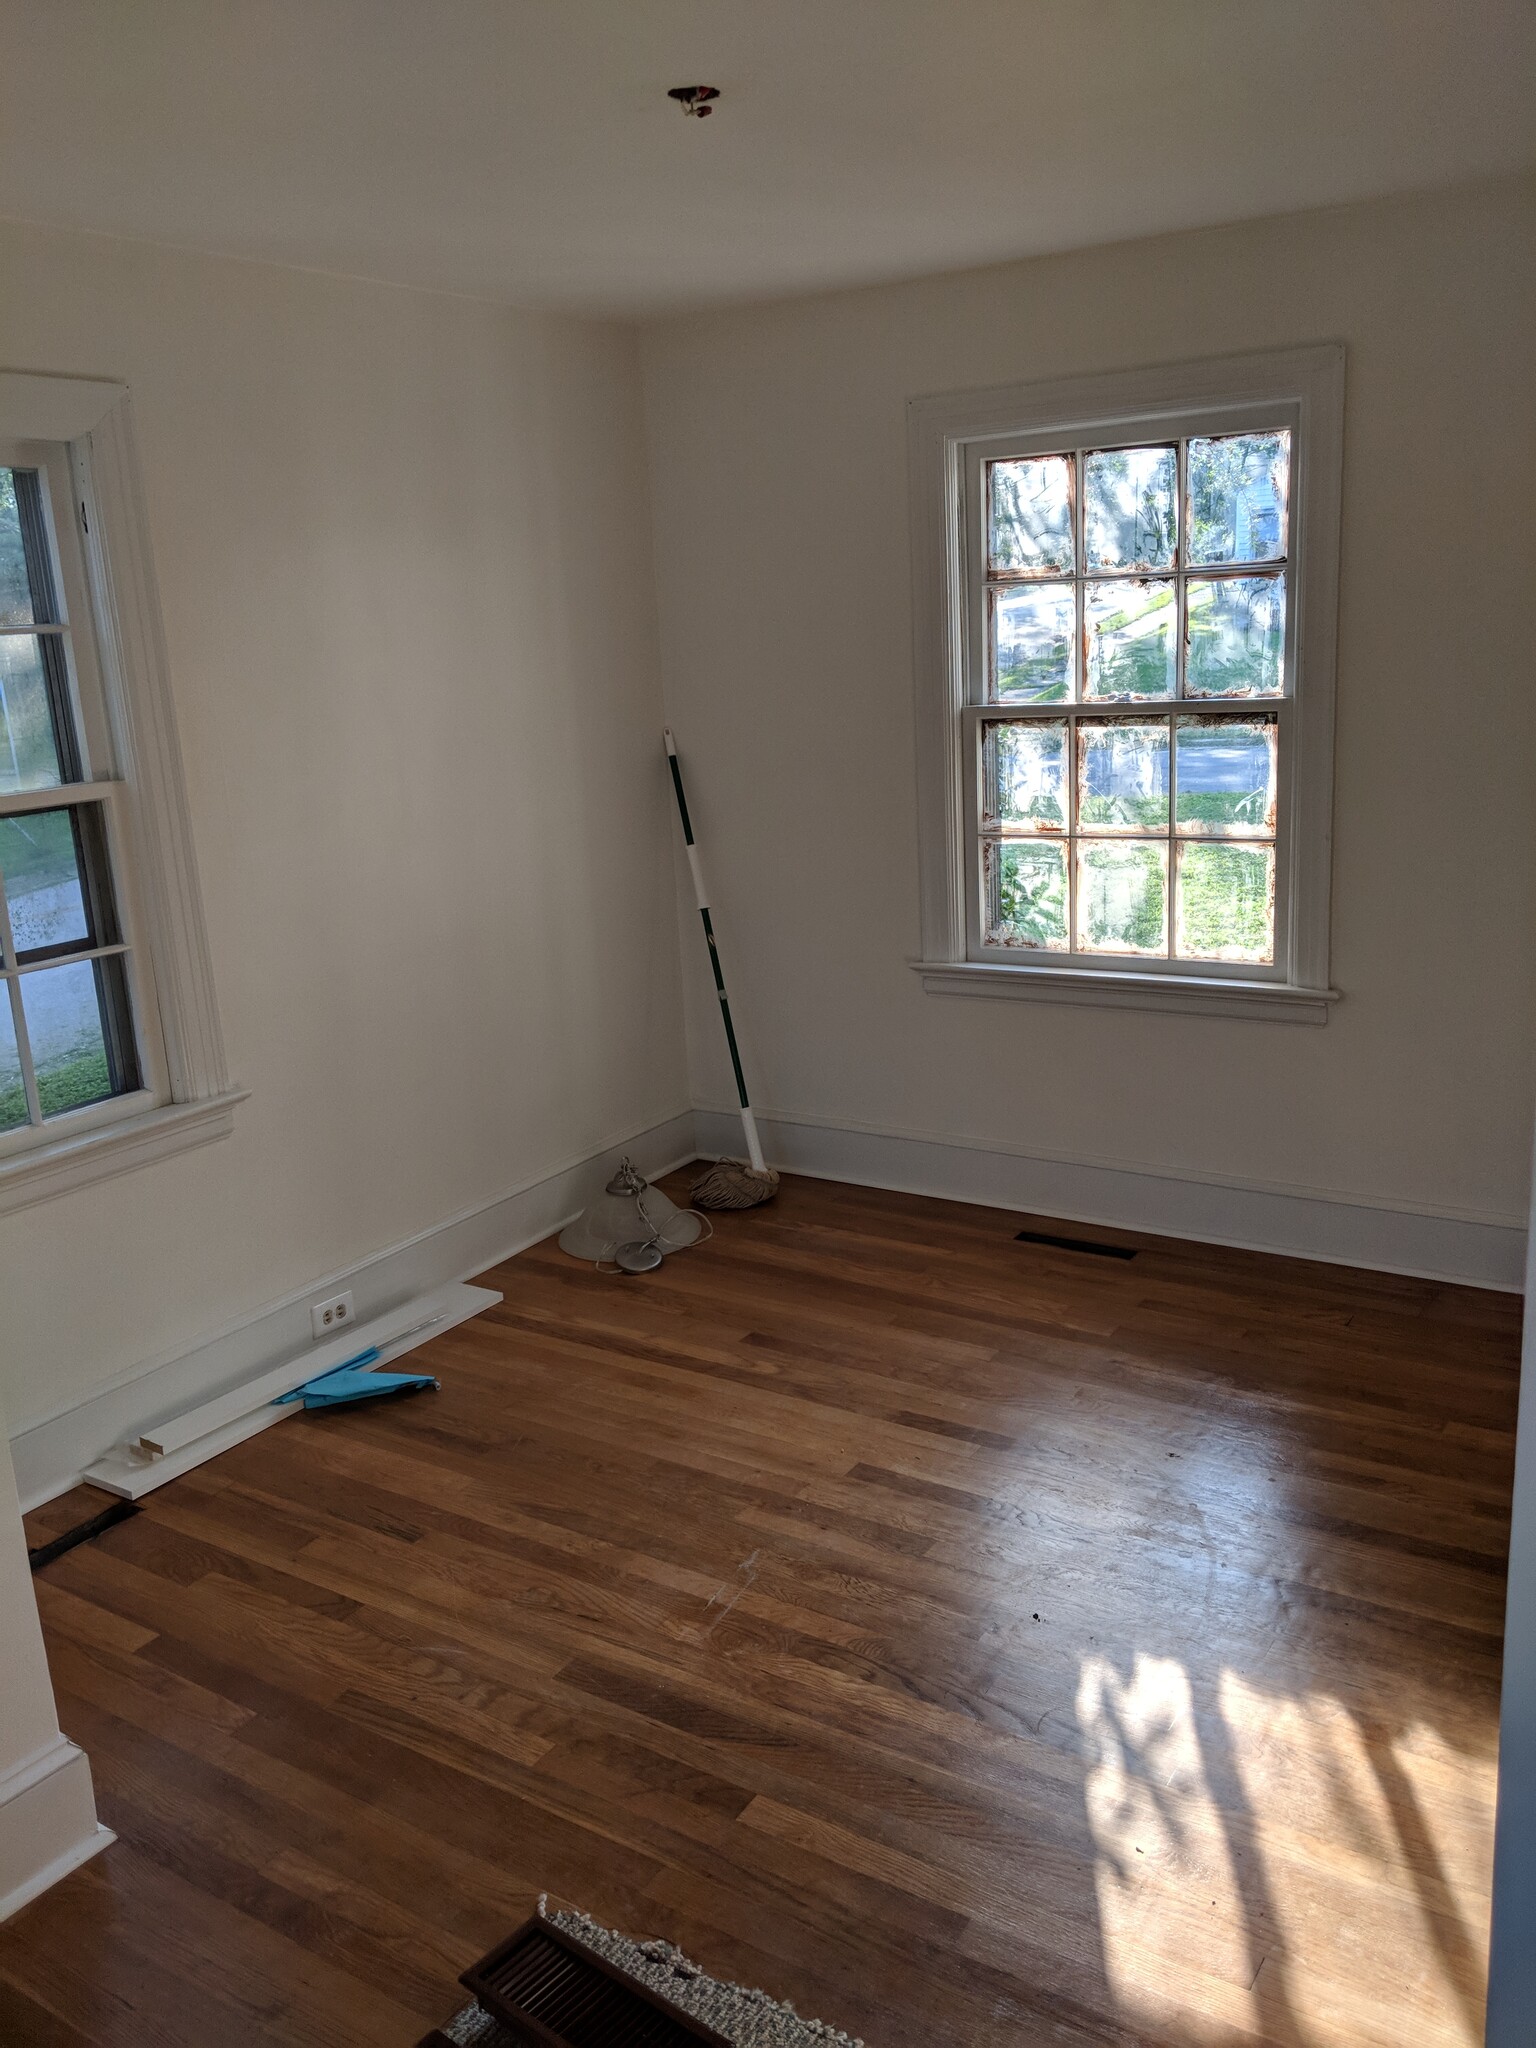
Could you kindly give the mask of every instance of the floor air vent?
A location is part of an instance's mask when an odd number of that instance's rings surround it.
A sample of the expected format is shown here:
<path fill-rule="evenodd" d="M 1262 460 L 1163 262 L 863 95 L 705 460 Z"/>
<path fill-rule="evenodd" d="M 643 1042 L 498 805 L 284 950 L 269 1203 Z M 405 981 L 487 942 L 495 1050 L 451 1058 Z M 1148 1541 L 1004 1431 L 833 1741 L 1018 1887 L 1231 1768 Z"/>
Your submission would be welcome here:
<path fill-rule="evenodd" d="M 1137 1254 L 1136 1248 L 1028 1230 L 1022 1230 L 1016 1234 L 1016 1241 L 1038 1244 L 1064 1250 L 1123 1260 L 1133 1259 Z"/>
<path fill-rule="evenodd" d="M 695 2048 L 699 2042 L 729 2048 L 724 2036 L 676 2010 L 541 1919 L 535 1917 L 463 1975 L 460 1981 L 517 2041 L 533 2048 Z"/>

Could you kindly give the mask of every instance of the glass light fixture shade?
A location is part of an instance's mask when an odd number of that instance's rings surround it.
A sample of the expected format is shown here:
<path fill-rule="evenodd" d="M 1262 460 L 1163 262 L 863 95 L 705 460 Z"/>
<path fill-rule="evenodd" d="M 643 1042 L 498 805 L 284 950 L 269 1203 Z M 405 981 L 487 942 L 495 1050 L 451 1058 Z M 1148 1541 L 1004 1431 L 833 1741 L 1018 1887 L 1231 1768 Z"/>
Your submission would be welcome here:
<path fill-rule="evenodd" d="M 654 1243 L 664 1255 L 694 1244 L 704 1227 L 699 1217 L 678 1208 L 666 1195 L 640 1177 L 626 1157 L 606 1188 L 576 1221 L 566 1227 L 558 1239 L 561 1250 L 586 1262 L 612 1262 L 621 1244 Z"/>

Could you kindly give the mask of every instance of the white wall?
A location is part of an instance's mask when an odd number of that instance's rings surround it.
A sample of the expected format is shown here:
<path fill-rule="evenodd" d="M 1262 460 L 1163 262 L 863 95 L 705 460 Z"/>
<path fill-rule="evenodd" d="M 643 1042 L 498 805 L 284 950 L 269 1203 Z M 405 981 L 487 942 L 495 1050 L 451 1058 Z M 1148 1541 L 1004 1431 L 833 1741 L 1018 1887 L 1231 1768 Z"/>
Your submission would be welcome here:
<path fill-rule="evenodd" d="M 8 1217 L 0 1229 L 0 1387 L 17 1429 L 326 1275 L 686 1108 L 637 360 L 631 331 L 114 241 L 0 227 L 0 366 L 121 376 L 132 386 L 214 964 L 235 1079 L 252 1090 L 230 1140 Z"/>
<path fill-rule="evenodd" d="M 1523 1246 L 1530 1118 L 1536 726 L 1529 619 L 1536 467 L 1532 432 L 1533 186 L 1520 182 L 1195 233 L 924 281 L 657 323 L 644 333 L 665 687 L 713 884 L 717 925 L 760 1101 L 826 1169 L 869 1155 L 894 1131 L 958 1146 L 905 1154 L 934 1186 L 965 1192 L 967 1147 L 1034 1153 L 1062 1169 L 1017 1179 L 1021 1198 L 1081 1214 L 1118 1199 L 1113 1176 L 1068 1181 L 1070 1161 L 1338 1198 L 1389 1212 L 1357 1240 L 1317 1207 L 1305 1227 L 1354 1256 L 1475 1272 L 1482 1257 L 1513 1283 Z M 1334 891 L 1334 982 L 1345 994 L 1326 1029 L 925 995 L 905 963 L 919 955 L 904 405 L 917 395 L 1331 338 L 1348 344 Z M 690 1055 L 697 1101 L 729 1106 L 732 1091 L 705 976 L 690 975 Z M 1494 1225 L 1482 1248 L 1442 1216 Z M 1153 1178 L 1143 1208 L 1155 1217 L 1172 1184 Z M 815 1140 L 824 1125 L 862 1132 L 859 1144 Z M 904 1171 L 895 1152 L 870 1177 Z"/>

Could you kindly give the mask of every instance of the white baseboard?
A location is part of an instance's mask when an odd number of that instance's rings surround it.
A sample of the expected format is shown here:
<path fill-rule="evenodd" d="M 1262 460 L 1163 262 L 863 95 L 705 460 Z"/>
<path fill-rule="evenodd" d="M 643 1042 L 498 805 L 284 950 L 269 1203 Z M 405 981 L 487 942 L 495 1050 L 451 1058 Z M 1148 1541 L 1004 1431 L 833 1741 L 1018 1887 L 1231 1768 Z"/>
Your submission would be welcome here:
<path fill-rule="evenodd" d="M 311 1284 L 177 1356 L 137 1365 L 82 1400 L 19 1428 L 10 1442 L 23 1509 L 33 1508 L 71 1488 L 104 1453 L 159 1423 L 241 1385 L 304 1351 L 311 1339 L 309 1306 L 316 1298 L 345 1288 L 354 1292 L 359 1325 L 433 1290 L 471 1277 L 564 1226 L 587 1205 L 625 1152 L 649 1178 L 696 1157 L 691 1111 L 629 1135 L 338 1273 L 317 1276 Z"/>
<path fill-rule="evenodd" d="M 1450 1214 L 1371 1202 L 1353 1195 L 1243 1183 L 1033 1154 L 933 1136 L 758 1112 L 766 1157 L 778 1168 L 823 1178 L 1278 1254 L 1517 1292 L 1523 1287 L 1526 1232 L 1524 1220 Z M 702 1107 L 694 1111 L 698 1152 L 706 1156 L 741 1152 L 741 1126 L 736 1112 Z"/>
<path fill-rule="evenodd" d="M 809 1117 L 761 1113 L 758 1120 L 769 1159 L 781 1168 L 818 1177 L 1274 1253 L 1511 1291 L 1522 1287 L 1526 1228 L 1520 1219 L 1434 1212 L 1325 1191 L 1258 1185 L 996 1148 L 934 1135 L 834 1124 Z M 305 1288 L 178 1356 L 137 1366 L 82 1401 L 20 1428 L 11 1444 L 23 1506 L 34 1507 L 66 1490 L 111 1447 L 302 1352 L 309 1339 L 309 1303 L 344 1286 L 355 1293 L 359 1322 L 383 1315 L 418 1295 L 471 1277 L 553 1232 L 580 1212 L 624 1151 L 652 1178 L 696 1156 L 740 1151 L 741 1127 L 737 1112 L 702 1107 L 635 1133 L 341 1272 L 319 1276 Z"/>
<path fill-rule="evenodd" d="M 97 1821 L 89 1764 L 85 1753 L 61 1734 L 43 1750 L 0 1778 L 0 1921 L 4 1921 L 116 1838 Z"/>

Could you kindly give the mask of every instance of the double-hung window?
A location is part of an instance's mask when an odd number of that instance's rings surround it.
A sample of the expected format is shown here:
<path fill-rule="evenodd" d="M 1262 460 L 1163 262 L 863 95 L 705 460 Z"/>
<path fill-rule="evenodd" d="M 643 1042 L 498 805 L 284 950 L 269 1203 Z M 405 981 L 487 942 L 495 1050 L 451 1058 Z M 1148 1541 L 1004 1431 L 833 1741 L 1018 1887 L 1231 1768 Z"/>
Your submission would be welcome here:
<path fill-rule="evenodd" d="M 913 410 L 919 588 L 918 639 L 926 983 L 943 992 L 1012 993 L 1316 1018 L 1326 1017 L 1333 609 L 1341 358 L 1322 349 L 918 404 Z"/>
<path fill-rule="evenodd" d="M 63 449 L 0 445 L 0 997 L 0 1158 L 53 1130 L 80 1130 L 83 1112 L 102 1112 L 132 1097 L 152 1105 L 157 1064 L 135 987 L 139 974 L 121 887 L 123 822 L 115 813 L 121 785 L 111 773 L 111 751 Z"/>
<path fill-rule="evenodd" d="M 0 370 L 0 1210 L 11 1209 L 204 1142 L 228 1130 L 239 1093 L 228 1081 L 211 977 L 125 389 L 95 380 Z"/>

